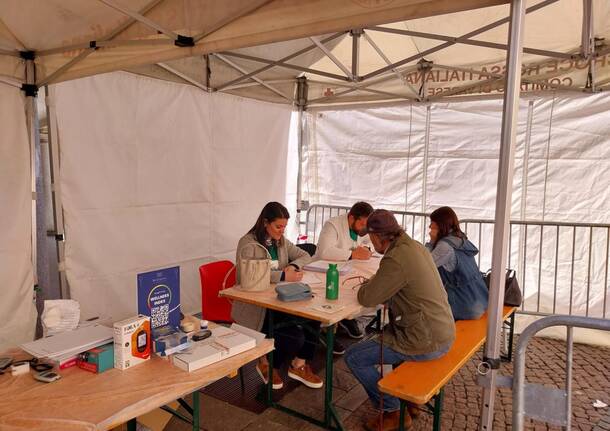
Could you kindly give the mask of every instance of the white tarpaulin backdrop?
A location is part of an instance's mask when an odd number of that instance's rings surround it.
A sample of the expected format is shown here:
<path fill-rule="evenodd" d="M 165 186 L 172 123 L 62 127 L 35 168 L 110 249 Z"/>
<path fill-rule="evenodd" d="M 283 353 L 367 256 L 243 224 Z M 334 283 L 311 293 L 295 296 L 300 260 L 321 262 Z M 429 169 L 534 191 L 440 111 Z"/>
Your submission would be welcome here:
<path fill-rule="evenodd" d="M 0 159 L 0 204 L 3 228 L 0 232 L 0 283 L 3 287 L 3 299 L 0 303 L 0 314 L 2 321 L 0 328 L 0 351 L 20 343 L 33 339 L 36 319 L 36 312 L 33 287 L 34 283 L 31 255 L 32 199 L 31 191 L 30 156 L 23 96 L 19 89 L 4 85 L 0 85 Z"/>
<path fill-rule="evenodd" d="M 254 223 L 263 205 L 270 200 L 284 201 L 285 195 L 287 146 L 291 112 L 290 107 L 217 94 L 211 95 L 192 87 L 121 73 L 113 73 L 56 85 L 56 99 L 61 161 L 60 175 L 66 230 L 66 270 L 72 298 L 80 302 L 84 317 L 99 316 L 105 319 L 117 320 L 136 313 L 136 274 L 180 264 L 182 310 L 188 312 L 201 310 L 198 266 L 206 261 L 222 258 L 234 259 L 233 252 L 238 240 Z"/>
<path fill-rule="evenodd" d="M 460 218 L 493 219 L 495 202 L 501 123 L 502 100 L 479 100 L 473 101 L 369 108 L 308 110 L 305 144 L 304 197 L 312 204 L 350 205 L 357 200 L 366 199 L 376 207 L 427 213 L 445 204 L 453 207 Z M 521 100 L 518 128 L 511 219 L 582 223 L 610 223 L 610 94 L 599 94 L 590 96 L 550 95 L 541 98 Z M 533 226 L 526 231 L 513 228 L 511 247 L 511 264 L 520 274 L 526 299 L 525 310 L 610 317 L 610 302 L 606 267 L 609 245 L 607 228 L 558 228 Z M 490 268 L 493 226 L 483 226 L 480 239 L 476 229 L 469 233 L 476 243 L 481 242 L 481 269 Z M 416 228 L 419 240 L 423 231 L 427 235 L 426 221 Z M 554 288 L 557 269 L 557 294 Z M 560 244 L 557 248 L 557 230 Z"/>

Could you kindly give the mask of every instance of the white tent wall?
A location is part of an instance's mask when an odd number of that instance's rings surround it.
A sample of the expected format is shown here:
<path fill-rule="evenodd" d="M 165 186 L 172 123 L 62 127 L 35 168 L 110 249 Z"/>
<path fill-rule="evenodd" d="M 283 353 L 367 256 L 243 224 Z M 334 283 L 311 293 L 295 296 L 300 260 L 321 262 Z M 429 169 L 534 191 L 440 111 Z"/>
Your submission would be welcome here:
<path fill-rule="evenodd" d="M 237 240 L 252 226 L 262 207 L 269 200 L 284 200 L 285 194 L 288 137 L 291 113 L 290 107 L 217 94 L 211 95 L 196 88 L 123 73 L 113 73 L 60 84 L 55 88 L 61 160 L 60 175 L 66 234 L 66 271 L 72 298 L 80 302 L 84 318 L 96 316 L 113 321 L 133 314 L 136 310 L 136 274 L 151 270 L 180 264 L 182 310 L 186 312 L 199 311 L 201 306 L 198 266 L 207 261 L 223 258 L 233 259 Z"/>
<path fill-rule="evenodd" d="M 31 248 L 32 222 L 32 204 L 29 143 L 27 133 L 24 97 L 20 89 L 11 86 L 0 84 L 0 129 L 3 133 L 0 137 L 0 203 L 3 227 L 0 231 L 0 283 L 3 287 L 3 299 L 0 303 L 0 314 L 3 318 L 0 327 L 0 350 L 4 350 L 17 344 L 34 339 L 36 312 L 34 300 L 34 283 Z"/>
<path fill-rule="evenodd" d="M 358 199 L 369 200 L 375 207 L 428 213 L 440 206 L 448 205 L 454 208 L 461 219 L 492 219 L 494 214 L 502 105 L 502 100 L 481 100 L 442 103 L 346 108 L 310 109 L 306 116 L 305 162 L 303 184 L 303 198 L 314 204 L 350 205 Z M 610 94 L 593 95 L 554 94 L 521 100 L 517 137 L 511 219 L 579 223 L 610 223 L 610 179 L 606 174 L 610 169 Z M 528 229 L 513 228 L 511 247 L 511 265 L 519 272 L 525 296 L 525 310 L 606 317 L 610 316 L 609 282 L 606 268 L 609 244 L 607 228 L 544 227 L 533 226 Z M 480 237 L 476 230 L 468 233 L 481 248 L 481 270 L 491 267 L 492 224 L 483 226 Z M 422 240 L 427 233 L 427 225 L 416 226 L 416 238 Z M 556 254 L 557 230 L 559 234 L 559 246 Z"/>

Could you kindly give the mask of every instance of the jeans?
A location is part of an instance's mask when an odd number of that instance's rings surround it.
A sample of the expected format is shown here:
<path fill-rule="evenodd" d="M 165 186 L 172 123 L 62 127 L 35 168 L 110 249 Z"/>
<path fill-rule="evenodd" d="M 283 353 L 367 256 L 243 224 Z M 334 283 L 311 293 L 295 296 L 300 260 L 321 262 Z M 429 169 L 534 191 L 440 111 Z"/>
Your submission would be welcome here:
<path fill-rule="evenodd" d="M 345 362 L 355 377 L 362 385 L 366 391 L 370 399 L 375 406 L 379 406 L 380 402 L 380 393 L 377 385 L 380 378 L 380 373 L 377 369 L 380 357 L 380 344 L 373 340 L 369 340 L 353 345 L 346 351 L 345 358 Z M 396 351 L 389 347 L 384 345 L 383 350 L 383 359 L 385 364 L 397 365 L 406 361 L 425 361 L 439 358 L 446 354 L 452 345 L 450 344 L 434 352 L 425 354 L 415 355 L 406 355 Z M 383 411 L 388 412 L 399 410 L 399 400 L 395 397 L 383 394 Z"/>

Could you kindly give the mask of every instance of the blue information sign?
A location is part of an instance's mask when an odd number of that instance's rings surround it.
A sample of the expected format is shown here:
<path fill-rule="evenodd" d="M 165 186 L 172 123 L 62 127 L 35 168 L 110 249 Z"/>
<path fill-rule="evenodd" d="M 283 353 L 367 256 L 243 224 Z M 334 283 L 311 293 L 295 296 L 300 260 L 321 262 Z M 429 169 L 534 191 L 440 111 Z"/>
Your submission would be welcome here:
<path fill-rule="evenodd" d="M 168 326 L 175 328 L 179 326 L 180 322 L 180 267 L 169 268 L 138 274 L 137 278 L 138 288 L 138 313 L 151 317 L 151 328 L 153 329 Z"/>

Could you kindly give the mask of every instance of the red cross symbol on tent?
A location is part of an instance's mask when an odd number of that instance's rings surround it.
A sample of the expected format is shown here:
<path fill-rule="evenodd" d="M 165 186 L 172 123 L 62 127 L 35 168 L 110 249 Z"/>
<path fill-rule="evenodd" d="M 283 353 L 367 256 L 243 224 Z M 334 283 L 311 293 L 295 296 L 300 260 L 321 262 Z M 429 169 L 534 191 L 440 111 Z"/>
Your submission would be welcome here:
<path fill-rule="evenodd" d="M 325 97 L 329 97 L 334 95 L 334 91 L 330 88 L 326 88 L 323 94 Z"/>

